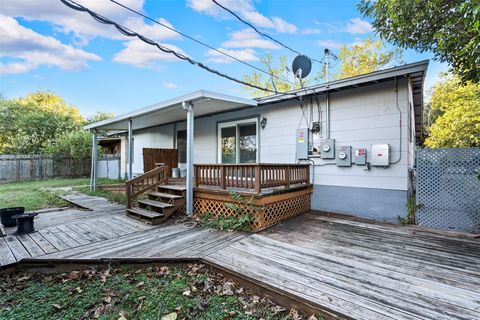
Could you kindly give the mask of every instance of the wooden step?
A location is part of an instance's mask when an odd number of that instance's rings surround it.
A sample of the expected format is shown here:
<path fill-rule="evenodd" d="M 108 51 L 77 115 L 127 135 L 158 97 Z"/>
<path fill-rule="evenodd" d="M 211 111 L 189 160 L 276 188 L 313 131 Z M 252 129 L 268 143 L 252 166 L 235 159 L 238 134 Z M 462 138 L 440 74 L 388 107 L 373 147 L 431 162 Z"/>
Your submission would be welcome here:
<path fill-rule="evenodd" d="M 186 190 L 186 186 L 184 185 L 173 185 L 163 184 L 165 185 L 161 185 L 157 186 L 157 189 L 160 190 L 167 190 L 180 191 L 184 191 Z"/>
<path fill-rule="evenodd" d="M 163 222 L 166 218 L 164 214 L 136 207 L 128 209 L 127 210 L 127 216 L 129 216 L 147 222 L 145 223 L 154 224 Z"/>
<path fill-rule="evenodd" d="M 167 208 L 171 208 L 175 207 L 171 204 L 166 203 L 158 201 L 146 199 L 136 201 L 140 204 L 142 204 L 144 205 L 162 209 Z"/>
<path fill-rule="evenodd" d="M 182 199 L 183 197 L 183 196 L 171 194 L 167 193 L 157 192 L 154 191 L 147 194 L 156 197 L 164 198 L 169 199 Z"/>

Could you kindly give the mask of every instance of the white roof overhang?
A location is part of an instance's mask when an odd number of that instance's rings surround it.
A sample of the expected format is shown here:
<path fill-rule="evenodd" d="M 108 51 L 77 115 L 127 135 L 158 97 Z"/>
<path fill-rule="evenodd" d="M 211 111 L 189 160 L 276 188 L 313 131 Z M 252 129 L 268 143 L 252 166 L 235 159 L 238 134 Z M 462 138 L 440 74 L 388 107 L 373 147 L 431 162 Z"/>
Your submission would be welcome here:
<path fill-rule="evenodd" d="M 244 107 L 257 106 L 257 100 L 241 98 L 203 90 L 195 92 L 127 113 L 102 121 L 90 124 L 84 127 L 88 130 L 127 130 L 129 119 L 132 119 L 133 130 L 137 130 L 186 120 L 187 113 L 182 107 L 182 102 L 193 103 L 194 109 L 195 117 L 205 116 L 222 112 L 231 111 Z"/>

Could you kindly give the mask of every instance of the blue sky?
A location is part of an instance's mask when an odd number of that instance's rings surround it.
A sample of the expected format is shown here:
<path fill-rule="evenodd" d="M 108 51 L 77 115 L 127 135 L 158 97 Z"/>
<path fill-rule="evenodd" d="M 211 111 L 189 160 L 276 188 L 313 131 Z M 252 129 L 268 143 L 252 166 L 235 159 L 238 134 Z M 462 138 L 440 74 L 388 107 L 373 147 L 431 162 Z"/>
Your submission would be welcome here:
<path fill-rule="evenodd" d="M 119 114 L 199 89 L 210 90 L 232 95 L 248 97 L 248 92 L 239 85 L 224 79 L 163 53 L 138 41 L 121 35 L 112 27 L 98 23 L 86 14 L 73 11 L 57 0 L 2 0 L 0 12 L 0 93 L 7 98 L 17 97 L 36 90 L 46 90 L 56 93 L 79 108 L 86 117 L 100 110 Z M 351 44 L 374 34 L 369 21 L 358 12 L 355 1 L 316 1 L 218 0 L 266 33 L 314 59 L 321 59 L 326 46 L 336 53 L 342 44 Z M 270 53 L 276 56 L 285 55 L 292 61 L 295 54 L 259 36 L 246 26 L 208 0 L 167 1 L 163 0 L 118 0 L 118 1 L 174 28 L 235 56 L 240 59 L 260 67 L 259 60 L 263 54 Z M 108 0 L 76 0 L 81 4 L 146 36 L 234 77 L 241 78 L 242 74 L 252 72 L 251 68 L 213 53 L 208 49 L 123 9 Z M 426 82 L 427 90 L 438 78 L 438 74 L 447 70 L 447 66 L 431 60 Z M 407 63 L 434 57 L 431 53 L 418 53 L 412 50 L 405 50 L 404 59 Z M 313 67 L 316 72 L 320 66 L 314 63 Z"/>

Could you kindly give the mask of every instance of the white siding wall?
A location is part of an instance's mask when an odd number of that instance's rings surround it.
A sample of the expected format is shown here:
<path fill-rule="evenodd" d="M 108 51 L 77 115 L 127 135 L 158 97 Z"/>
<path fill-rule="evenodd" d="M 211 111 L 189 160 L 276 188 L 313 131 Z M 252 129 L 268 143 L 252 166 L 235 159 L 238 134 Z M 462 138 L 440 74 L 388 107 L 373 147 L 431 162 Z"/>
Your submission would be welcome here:
<path fill-rule="evenodd" d="M 369 154 L 371 144 L 380 143 L 390 143 L 392 151 L 391 160 L 397 160 L 399 155 L 399 116 L 396 106 L 395 85 L 393 81 L 363 88 L 359 88 L 331 94 L 330 105 L 331 132 L 330 137 L 336 140 L 336 145 L 347 145 L 367 148 Z M 307 126 L 303 118 L 298 101 L 275 104 L 197 119 L 195 119 L 194 163 L 217 163 L 217 123 L 248 117 L 267 117 L 267 124 L 264 130 L 260 129 L 260 162 L 295 163 L 295 137 L 297 128 Z M 406 78 L 399 81 L 398 103 L 402 111 L 402 157 L 400 162 L 385 169 L 373 167 L 371 171 L 365 171 L 363 166 L 342 168 L 332 165 L 315 167 L 315 184 L 336 186 L 407 190 L 408 162 L 409 147 L 407 139 L 408 103 L 408 88 Z M 134 173 L 144 168 L 141 160 L 141 147 L 172 147 L 172 126 L 144 130 L 139 134 L 135 134 L 135 150 Z M 320 98 L 324 123 L 325 121 L 325 98 Z M 318 116 L 316 104 L 314 102 L 313 121 L 317 120 Z M 177 123 L 177 130 L 185 130 L 185 122 Z M 332 162 L 333 160 L 314 159 L 317 164 Z M 306 117 L 310 117 L 310 110 L 305 110 Z"/>
<path fill-rule="evenodd" d="M 173 125 L 165 125 L 167 126 L 156 127 L 143 130 L 135 131 L 133 136 L 134 138 L 133 144 L 134 148 L 132 165 L 133 167 L 132 172 L 133 170 L 134 175 L 143 174 L 143 148 L 173 148 Z"/>

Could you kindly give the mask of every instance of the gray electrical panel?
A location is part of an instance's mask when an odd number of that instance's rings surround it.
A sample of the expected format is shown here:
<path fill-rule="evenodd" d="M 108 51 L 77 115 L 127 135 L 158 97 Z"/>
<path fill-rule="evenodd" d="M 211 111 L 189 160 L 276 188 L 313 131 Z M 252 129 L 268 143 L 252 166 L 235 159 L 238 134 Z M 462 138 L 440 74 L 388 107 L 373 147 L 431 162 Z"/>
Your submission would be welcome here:
<path fill-rule="evenodd" d="M 365 148 L 356 148 L 354 152 L 354 163 L 357 165 L 366 165 L 367 155 L 367 149 Z"/>
<path fill-rule="evenodd" d="M 309 132 L 308 128 L 304 128 L 300 129 L 297 129 L 296 134 L 296 156 L 297 160 L 304 159 L 308 159 L 309 143 Z"/>
<path fill-rule="evenodd" d="M 348 167 L 352 165 L 352 147 L 350 146 L 338 146 L 336 149 L 336 165 L 340 167 Z"/>
<path fill-rule="evenodd" d="M 387 167 L 389 166 L 390 156 L 390 145 L 388 144 L 374 144 L 373 146 L 372 144 L 371 157 L 371 165 L 374 166 L 380 166 Z"/>
<path fill-rule="evenodd" d="M 322 139 L 320 143 L 320 154 L 322 159 L 334 159 L 335 157 L 335 139 Z"/>

